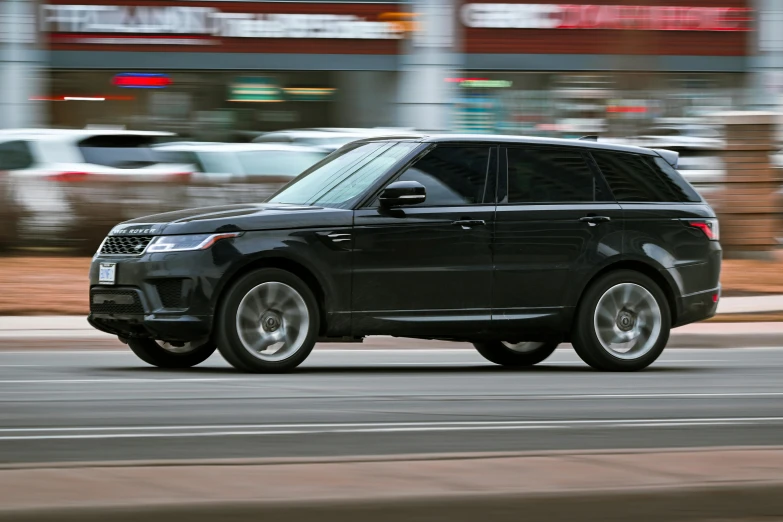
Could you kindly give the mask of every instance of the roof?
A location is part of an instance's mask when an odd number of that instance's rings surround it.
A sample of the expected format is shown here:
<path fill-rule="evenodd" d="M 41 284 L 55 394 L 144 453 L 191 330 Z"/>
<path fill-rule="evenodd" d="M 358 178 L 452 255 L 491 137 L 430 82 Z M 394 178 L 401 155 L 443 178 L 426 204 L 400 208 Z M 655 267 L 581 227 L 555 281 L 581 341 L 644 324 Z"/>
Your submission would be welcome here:
<path fill-rule="evenodd" d="M 610 142 L 571 139 L 549 138 L 536 137 L 482 134 L 475 135 L 467 134 L 426 134 L 417 136 L 422 142 L 483 142 L 542 145 L 563 146 L 627 152 L 650 155 L 659 155 L 651 149 L 633 146 L 614 144 Z M 403 135 L 389 137 L 386 139 L 405 139 L 411 137 Z M 369 139 L 383 139 L 381 136 Z"/>
<path fill-rule="evenodd" d="M 260 151 L 285 151 L 307 153 L 323 153 L 320 149 L 312 147 L 271 142 L 267 143 L 170 143 L 157 145 L 156 148 L 170 150 L 196 152 L 237 152 Z"/>
<path fill-rule="evenodd" d="M 41 129 L 29 128 L 27 129 L 4 129 L 0 130 L 0 140 L 5 139 L 10 139 L 14 140 L 21 139 L 31 140 L 64 139 L 79 140 L 95 136 L 114 135 L 125 135 L 142 136 L 163 137 L 174 136 L 175 134 L 167 132 L 149 131 L 138 131 L 107 129 Z"/>

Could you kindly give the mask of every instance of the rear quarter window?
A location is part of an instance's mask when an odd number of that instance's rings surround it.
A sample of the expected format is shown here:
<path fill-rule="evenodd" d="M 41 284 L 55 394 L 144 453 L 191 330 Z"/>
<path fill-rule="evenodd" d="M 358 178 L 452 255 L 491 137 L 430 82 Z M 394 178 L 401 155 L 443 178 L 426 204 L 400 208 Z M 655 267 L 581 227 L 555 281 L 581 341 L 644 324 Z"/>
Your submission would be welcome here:
<path fill-rule="evenodd" d="M 164 154 L 151 147 L 157 143 L 157 137 L 141 135 L 100 135 L 84 139 L 78 142 L 78 147 L 86 163 L 121 169 L 129 169 L 145 167 L 159 163 L 165 163 Z"/>
<path fill-rule="evenodd" d="M 617 202 L 701 202 L 700 196 L 675 169 L 659 156 L 645 156 L 631 153 L 611 152 L 591 152 Z"/>

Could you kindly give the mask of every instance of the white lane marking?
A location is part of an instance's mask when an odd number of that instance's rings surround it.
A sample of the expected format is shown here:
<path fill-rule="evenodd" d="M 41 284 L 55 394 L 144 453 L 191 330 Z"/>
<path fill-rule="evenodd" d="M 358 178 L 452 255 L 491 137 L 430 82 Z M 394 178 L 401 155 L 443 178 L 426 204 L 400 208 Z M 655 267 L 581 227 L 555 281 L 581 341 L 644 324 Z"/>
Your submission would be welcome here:
<path fill-rule="evenodd" d="M 161 383 L 184 382 L 201 382 L 248 381 L 252 379 L 238 379 L 233 377 L 219 378 L 214 377 L 212 378 L 125 378 L 101 379 L 42 379 L 20 380 L 0 380 L 0 385 L 5 384 L 43 384 L 47 383 L 58 384 L 81 384 L 104 383 L 114 383 L 118 384 L 129 383 Z"/>
<path fill-rule="evenodd" d="M 35 431 L 55 433 L 67 430 L 82 431 L 78 433 L 59 435 L 0 435 L 0 441 L 35 440 L 145 438 L 247 436 L 350 433 L 434 432 L 441 431 L 512 430 L 594 428 L 653 428 L 766 424 L 783 422 L 783 417 L 739 417 L 734 418 L 632 419 L 544 421 L 498 421 L 366 423 L 248 425 L 202 426 L 128 427 L 51 428 L 9 429 L 1 431 L 19 433 Z M 125 433 L 84 433 L 89 430 L 107 432 L 114 430 Z"/>
<path fill-rule="evenodd" d="M 291 429 L 314 428 L 363 428 L 396 427 L 455 426 L 494 425 L 538 425 L 543 424 L 560 425 L 577 424 L 581 425 L 615 423 L 664 423 L 677 422 L 700 423 L 728 422 L 763 421 L 783 421 L 783 417 L 712 417 L 706 418 L 621 419 L 579 419 L 557 420 L 537 420 L 473 421 L 424 421 L 402 422 L 362 422 L 263 424 L 194 425 L 134 426 L 104 426 L 11 428 L 0 428 L 0 433 L 17 432 L 57 432 L 80 431 L 143 431 L 166 430 L 253 429 Z"/>

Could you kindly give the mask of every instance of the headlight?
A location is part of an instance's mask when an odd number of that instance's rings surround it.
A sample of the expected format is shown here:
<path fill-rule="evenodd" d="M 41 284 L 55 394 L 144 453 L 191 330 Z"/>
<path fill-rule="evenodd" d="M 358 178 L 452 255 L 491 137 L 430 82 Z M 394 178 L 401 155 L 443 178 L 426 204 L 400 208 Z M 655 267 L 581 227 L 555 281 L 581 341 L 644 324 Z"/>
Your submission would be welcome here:
<path fill-rule="evenodd" d="M 204 250 L 210 247 L 216 242 L 222 239 L 240 237 L 241 232 L 230 233 L 206 234 L 159 236 L 155 237 L 147 247 L 147 253 Z"/>

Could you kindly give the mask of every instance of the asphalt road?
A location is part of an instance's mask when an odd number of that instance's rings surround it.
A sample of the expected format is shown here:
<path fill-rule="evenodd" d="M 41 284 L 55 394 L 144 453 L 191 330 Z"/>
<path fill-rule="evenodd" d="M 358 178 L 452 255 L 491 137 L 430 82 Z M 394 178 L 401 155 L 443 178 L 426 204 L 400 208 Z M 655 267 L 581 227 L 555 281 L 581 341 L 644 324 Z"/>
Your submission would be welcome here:
<path fill-rule="evenodd" d="M 34 351 L 0 352 L 0 463 L 67 461 L 287 457 L 575 449 L 753 445 L 783 444 L 783 348 L 668 350 L 650 370 L 633 374 L 608 374 L 591 371 L 568 349 L 558 350 L 550 360 L 535 368 L 516 370 L 493 366 L 470 349 L 406 350 L 333 350 L 318 348 L 297 372 L 286 375 L 248 375 L 235 372 L 217 354 L 198 369 L 168 372 L 146 366 L 127 351 Z"/>

